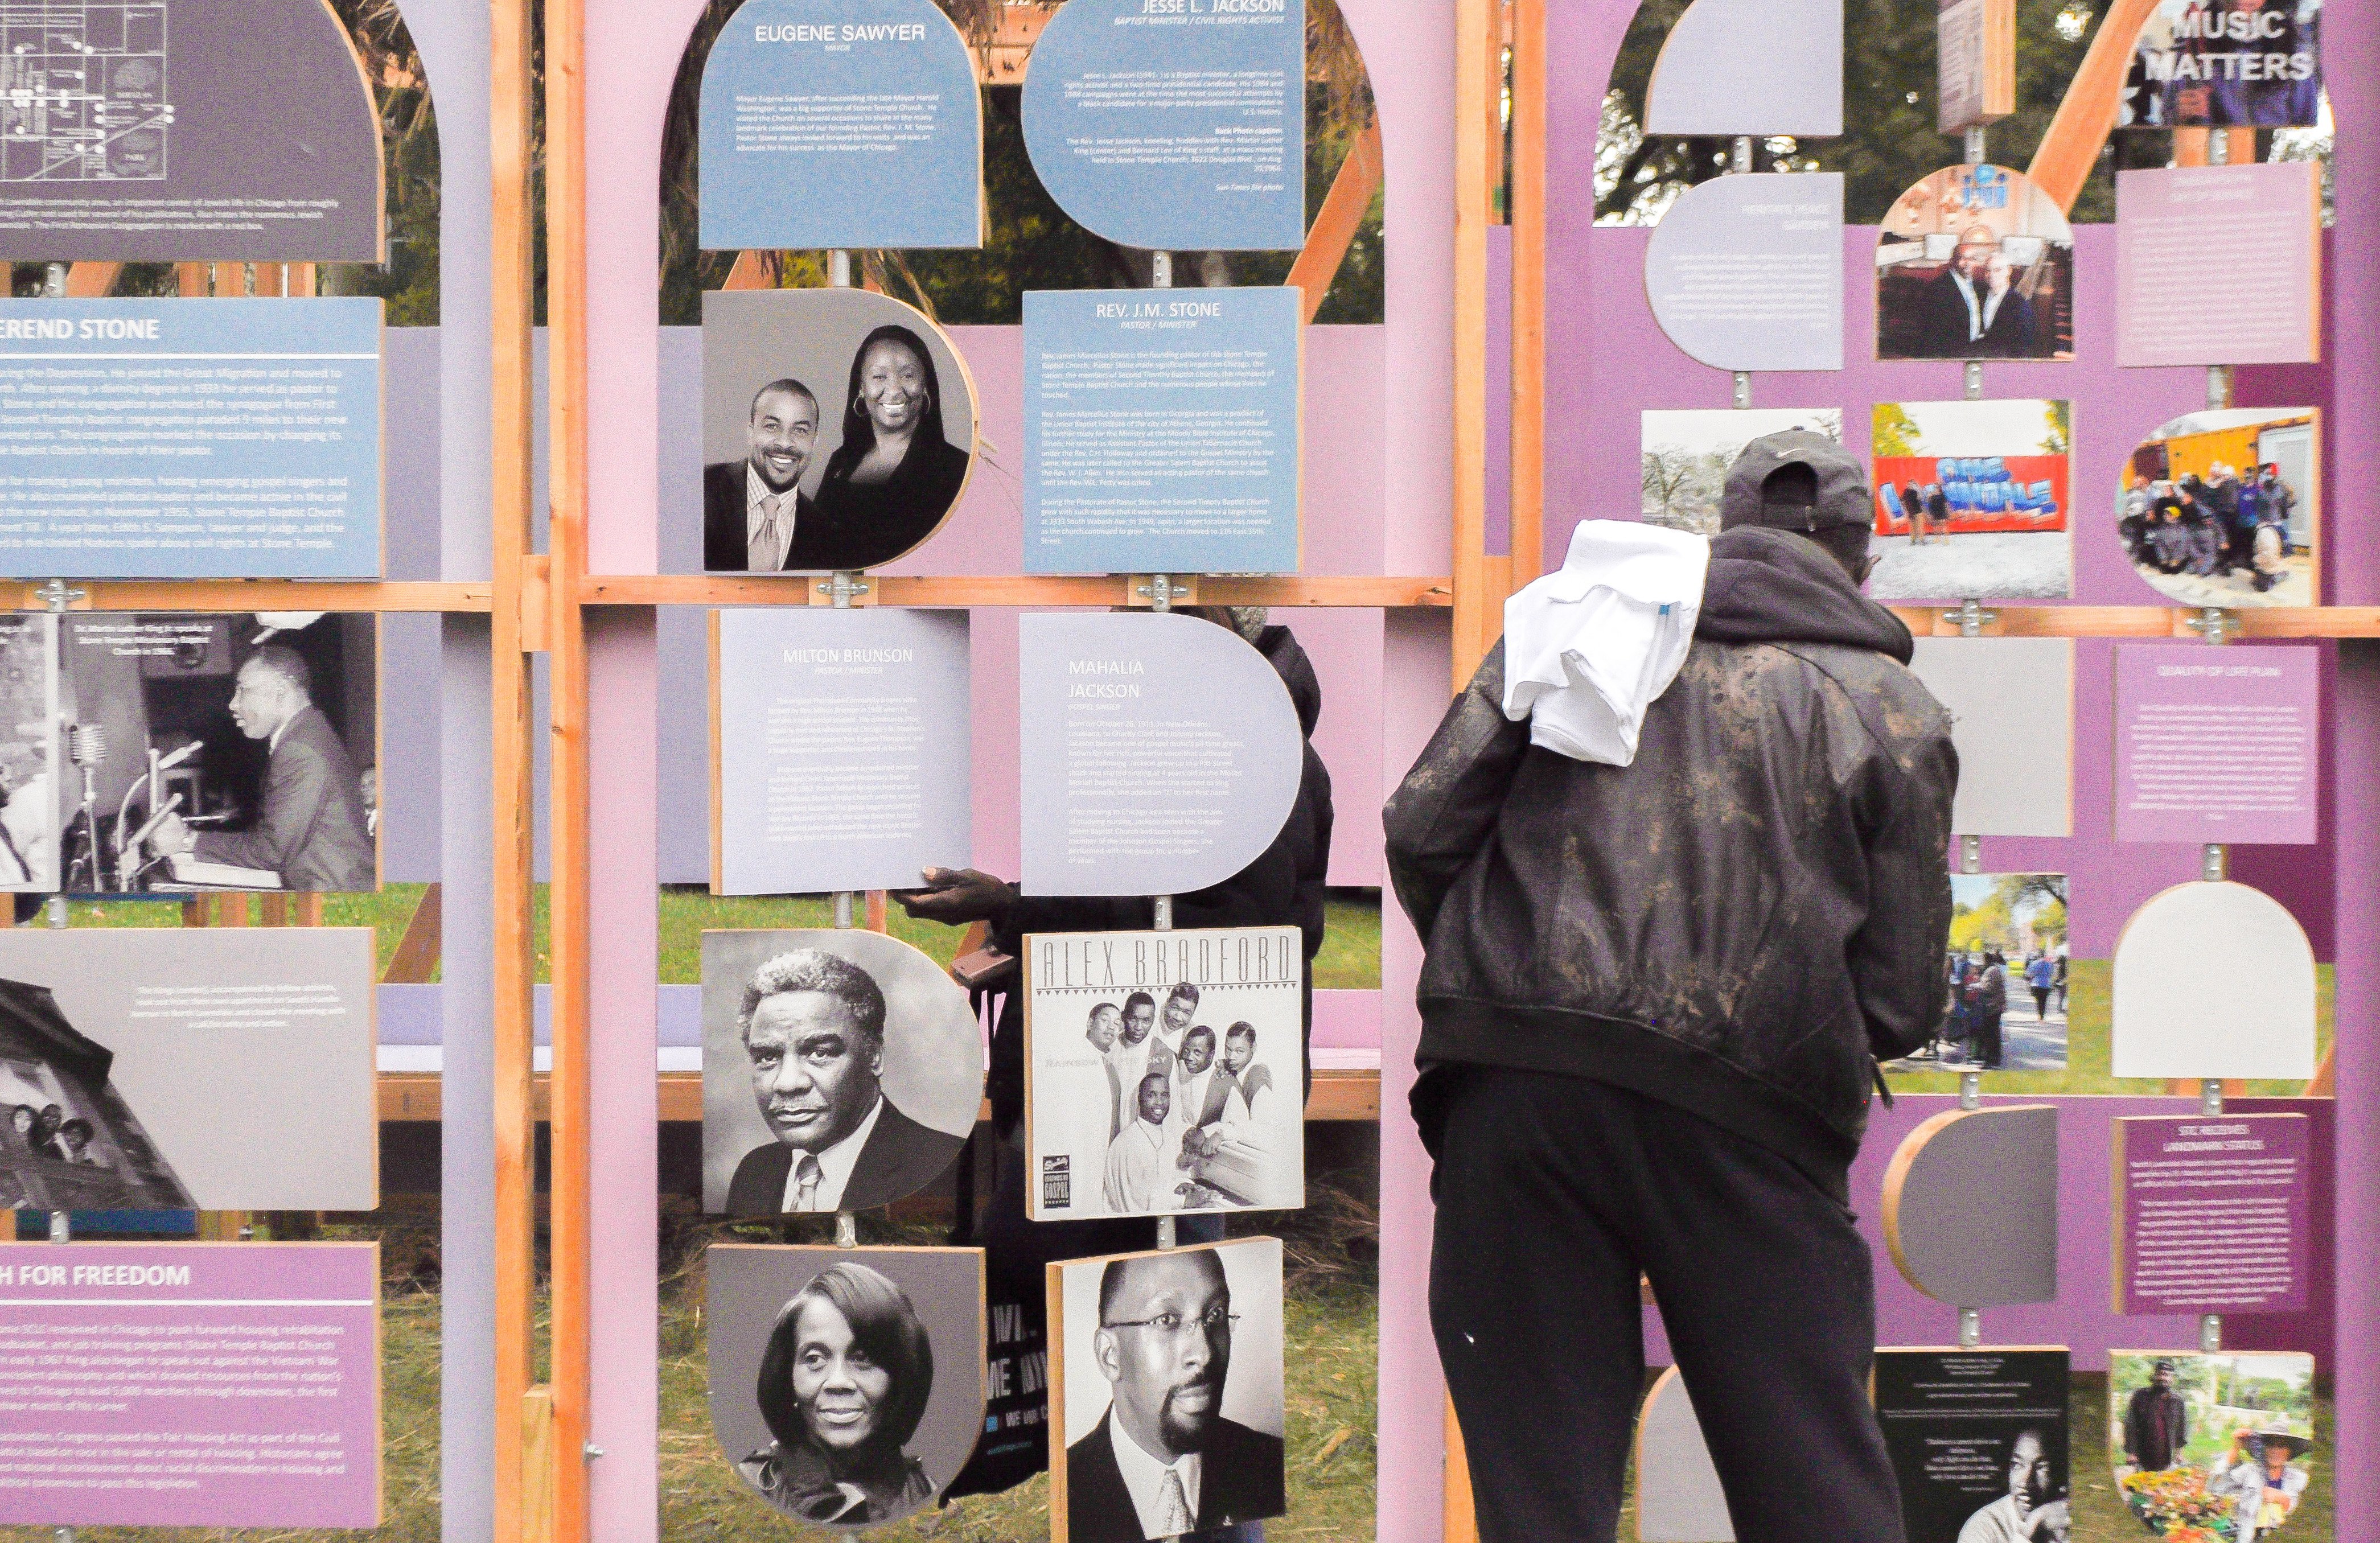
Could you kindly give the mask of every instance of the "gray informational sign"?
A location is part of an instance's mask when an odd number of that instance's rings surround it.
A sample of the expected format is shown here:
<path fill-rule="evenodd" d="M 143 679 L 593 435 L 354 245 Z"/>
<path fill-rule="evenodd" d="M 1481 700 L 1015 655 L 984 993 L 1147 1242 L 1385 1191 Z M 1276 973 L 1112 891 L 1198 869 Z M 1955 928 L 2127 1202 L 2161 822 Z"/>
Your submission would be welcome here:
<path fill-rule="evenodd" d="M 1836 137 L 1842 133 L 1843 5 L 1840 0 L 1694 0 L 1672 28 L 1656 64 L 1647 92 L 1645 131 L 1658 135 Z"/>
<path fill-rule="evenodd" d="M 1154 614 L 1043 614 L 1020 621 L 1022 883 L 1034 895 L 1176 894 L 1206 889 L 1242 870 L 1274 841 L 1294 805 L 1303 772 L 1304 736 L 1287 689 L 1266 659 L 1232 632 L 1194 617 Z"/>
<path fill-rule="evenodd" d="M 1900 1273 L 1914 1289 L 1940 1302 L 1972 1309 L 2046 1303 L 2058 1298 L 2058 1111 L 2054 1105 L 2031 1104 L 1950 1111 L 1925 1122 L 1906 1138 L 1888 1166 L 1883 1192 L 1883 1222 L 1888 1247 Z"/>
<path fill-rule="evenodd" d="M 972 799 L 967 612 L 820 609 L 733 610 L 715 614 L 715 815 L 712 835 L 714 893 L 737 895 L 914 888 L 925 866 L 970 867 Z"/>
<path fill-rule="evenodd" d="M 372 95 L 341 22 L 323 0 L 52 0 L 0 6 L 0 260 L 378 261 L 382 260 L 382 142 Z"/>
<path fill-rule="evenodd" d="M 370 1210 L 378 1206 L 373 935 L 369 929 L 185 929 L 175 928 L 0 929 L 0 1208 Z"/>
<path fill-rule="evenodd" d="M 1656 320 L 1680 349 L 1702 363 L 1728 371 L 1840 371 L 1843 366 L 1843 177 L 1838 174 L 1757 174 L 1720 177 L 1692 188 L 1671 204 L 1648 240 L 1645 261 L 1645 288 Z"/>
<path fill-rule="evenodd" d="M 0 577 L 36 578 L 376 578 L 382 575 L 381 302 L 377 299 L 161 298 L 0 300 Z"/>
<path fill-rule="evenodd" d="M 2072 835 L 2072 640 L 2057 638 L 1917 638 L 1911 668 L 1950 713 L 1961 771 L 1952 815 L 1954 832 L 1970 835 L 2061 837 Z"/>

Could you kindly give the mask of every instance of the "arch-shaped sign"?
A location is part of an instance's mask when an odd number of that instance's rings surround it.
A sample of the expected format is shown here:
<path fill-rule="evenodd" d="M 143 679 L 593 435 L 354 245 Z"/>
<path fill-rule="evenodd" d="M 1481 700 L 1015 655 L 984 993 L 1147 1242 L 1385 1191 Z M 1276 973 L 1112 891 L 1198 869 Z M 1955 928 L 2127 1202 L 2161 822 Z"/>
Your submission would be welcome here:
<path fill-rule="evenodd" d="M 1878 360 L 2071 360 L 2076 355 L 2075 240 L 2065 211 L 2057 200 L 2022 172 L 1986 164 L 1949 166 L 1923 178 L 1899 197 L 1885 217 L 1876 258 Z"/>
<path fill-rule="evenodd" d="M 1026 150 L 1041 183 L 1070 218 L 1122 246 L 1153 249 L 1291 249 L 1305 240 L 1305 0 L 1069 0 L 1048 22 L 1030 56 L 1022 102 Z"/>
<path fill-rule="evenodd" d="M 1662 1371 L 1648 1392 L 1637 1421 L 1636 1447 L 1637 1543 L 1734 1543 L 1736 1533 L 1716 1467 L 1680 1369 L 1673 1366 Z"/>
<path fill-rule="evenodd" d="M 822 572 L 868 569 L 892 562 L 932 538 L 958 506 L 972 471 L 979 415 L 973 380 L 950 336 L 921 312 L 888 297 L 856 288 L 712 292 L 703 296 L 705 569 L 715 572 Z"/>
<path fill-rule="evenodd" d="M 0 260 L 278 261 L 382 261 L 382 164 L 379 118 L 354 45 L 326 0 L 73 0 L 0 14 Z"/>
<path fill-rule="evenodd" d="M 792 1521 L 854 1531 L 896 1522 L 932 1503 L 969 1458 L 985 1426 L 986 1291 L 983 1250 L 968 1248 L 834 1248 L 720 1244 L 707 1248 L 705 1261 L 710 1409 L 715 1438 L 740 1477 L 761 1499 Z"/>
<path fill-rule="evenodd" d="M 2057 1299 L 2058 1228 L 2058 1110 L 2054 1105 L 2015 1105 L 1949 1112 L 1923 1123 L 1904 1141 L 1889 1163 L 1883 1189 L 1883 1223 L 1888 1248 L 1905 1281 L 1934 1300 L 1971 1308 L 2037 1304 Z"/>
<path fill-rule="evenodd" d="M 702 941 L 704 1194 L 707 1210 L 743 1216 L 875 1209 L 930 1187 L 955 1161 L 979 1111 L 983 1079 L 981 1035 L 965 994 L 933 960 L 905 942 L 866 930 L 706 931 Z"/>
<path fill-rule="evenodd" d="M 703 69 L 698 109 L 700 246 L 708 249 L 978 248 L 982 231 L 980 97 L 967 44 L 943 11 L 928 0 L 747 0 L 719 32 Z"/>
<path fill-rule="evenodd" d="M 2111 1070 L 2116 1077 L 2307 1079 L 2314 1075 L 2316 1042 L 2316 960 L 2301 926 L 2277 899 L 2241 883 L 2200 881 L 2175 886 L 2150 899 L 2126 923 L 2114 954 L 2111 986 Z M 2254 959 L 2252 979 L 2211 964 L 2225 959 Z"/>
<path fill-rule="evenodd" d="M 1842 133 L 1843 5 L 1840 0 L 1695 0 L 1675 23 L 1661 49 L 1647 89 L 1645 130 L 1658 135 L 1836 137 Z"/>
<path fill-rule="evenodd" d="M 1843 179 L 1840 174 L 1755 174 L 1720 177 L 1690 188 L 1672 203 L 1648 239 L 1645 286 L 1656 320 L 1680 349 L 1701 363 L 1728 371 L 1839 371 L 1843 368 Z"/>
<path fill-rule="evenodd" d="M 1267 659 L 1232 631 L 1192 616 L 1151 614 L 1044 614 L 1021 618 L 1022 872 L 1025 893 L 1035 895 L 1189 894 L 1239 873 L 1272 844 L 1296 804 L 1305 742 L 1287 686 Z"/>

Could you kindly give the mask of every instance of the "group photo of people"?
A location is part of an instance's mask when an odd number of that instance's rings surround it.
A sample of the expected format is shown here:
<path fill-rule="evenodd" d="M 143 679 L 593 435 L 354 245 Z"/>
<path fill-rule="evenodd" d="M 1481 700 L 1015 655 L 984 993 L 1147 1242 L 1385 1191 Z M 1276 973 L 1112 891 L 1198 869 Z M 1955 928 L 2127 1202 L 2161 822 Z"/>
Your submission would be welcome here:
<path fill-rule="evenodd" d="M 703 566 L 712 573 L 859 571 L 887 564 L 929 539 L 956 506 L 972 469 L 978 407 L 965 367 L 948 339 L 924 314 L 885 296 L 856 288 L 714 292 L 704 296 Z"/>
<path fill-rule="evenodd" d="M 788 1520 L 849 1531 L 895 1523 L 929 1504 L 973 1449 L 983 1416 L 982 1257 L 975 1250 L 760 1246 L 729 1244 L 710 1246 L 706 1257 L 712 1430 L 742 1481 Z"/>
<path fill-rule="evenodd" d="M 2168 423 L 2133 452 L 2118 495 L 2117 530 L 2135 572 L 2164 597 L 2190 606 L 2233 608 L 2318 604 L 2318 413 L 2313 409 L 2258 408 L 2201 412 Z"/>
<path fill-rule="evenodd" d="M 2000 165 L 1950 166 L 1928 176 L 1900 196 L 1885 216 L 1877 254 L 1877 358 L 1881 360 L 2063 360 L 2074 358 L 2074 238 L 2060 203 L 2022 173 Z"/>
<path fill-rule="evenodd" d="M 1952 922 L 1944 973 L 1947 1010 L 1936 1039 L 1887 1070 L 2058 1071 L 2068 1065 L 2070 977 L 2067 876 L 2051 874 L 1952 875 Z"/>
<path fill-rule="evenodd" d="M 2186 1355 L 2115 1353 L 2109 1357 L 2109 1450 L 2119 1488 L 2130 1511 L 2155 1534 L 2177 1539 L 2211 1539 L 2217 1543 L 2254 1543 L 2283 1532 L 2297 1514 L 2314 1478 L 2313 1357 L 2290 1353 Z"/>
<path fill-rule="evenodd" d="M 1035 986 L 1028 1004 L 1028 1160 L 1037 1217 L 1046 1220 L 1290 1207 L 1302 1203 L 1304 1186 L 1302 992 L 1294 980 L 1253 985 L 1177 982 L 1168 988 L 1118 991 Z"/>

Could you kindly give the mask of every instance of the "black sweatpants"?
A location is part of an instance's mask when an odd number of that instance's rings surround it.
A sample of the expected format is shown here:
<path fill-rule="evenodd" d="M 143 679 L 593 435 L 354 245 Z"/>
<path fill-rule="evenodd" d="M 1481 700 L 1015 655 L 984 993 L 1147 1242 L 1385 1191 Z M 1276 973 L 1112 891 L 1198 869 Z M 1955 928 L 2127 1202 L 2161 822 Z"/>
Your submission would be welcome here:
<path fill-rule="evenodd" d="M 1647 1276 L 1726 1491 L 1739 1543 L 1904 1543 L 1897 1485 L 1868 1396 L 1875 1319 L 1870 1254 L 1848 1213 L 1799 1169 L 1766 1148 L 1669 1105 L 1589 1079 L 1479 1067 L 1433 1070 L 1417 1098 L 1435 1134 L 1437 1220 L 1429 1299 L 1436 1339 L 1463 1432 L 1483 1543 L 1612 1543 L 1644 1375 L 1639 1272 Z"/>

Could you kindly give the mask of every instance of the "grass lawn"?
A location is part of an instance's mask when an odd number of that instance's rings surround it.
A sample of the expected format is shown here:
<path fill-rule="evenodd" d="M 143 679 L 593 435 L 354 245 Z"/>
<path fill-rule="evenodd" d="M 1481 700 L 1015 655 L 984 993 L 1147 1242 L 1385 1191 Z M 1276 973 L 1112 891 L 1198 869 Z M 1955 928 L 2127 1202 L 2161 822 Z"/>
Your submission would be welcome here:
<path fill-rule="evenodd" d="M 1986 1092 L 2017 1096 L 2079 1095 L 2156 1096 L 2165 1092 L 2163 1082 L 2114 1078 L 2110 1074 L 2110 962 L 2076 960 L 2070 967 L 2068 1066 L 2064 1072 L 2010 1072 L 1987 1074 Z M 2318 966 L 2316 1003 L 2317 1061 L 2329 1050 L 2334 1035 L 2335 971 L 2330 965 Z M 1960 1078 L 1956 1071 L 1890 1075 L 1889 1081 L 1895 1092 L 1957 1094 Z M 2245 1096 L 2269 1098 L 2303 1096 L 2301 1082 L 2252 1081 L 2245 1084 Z"/>

